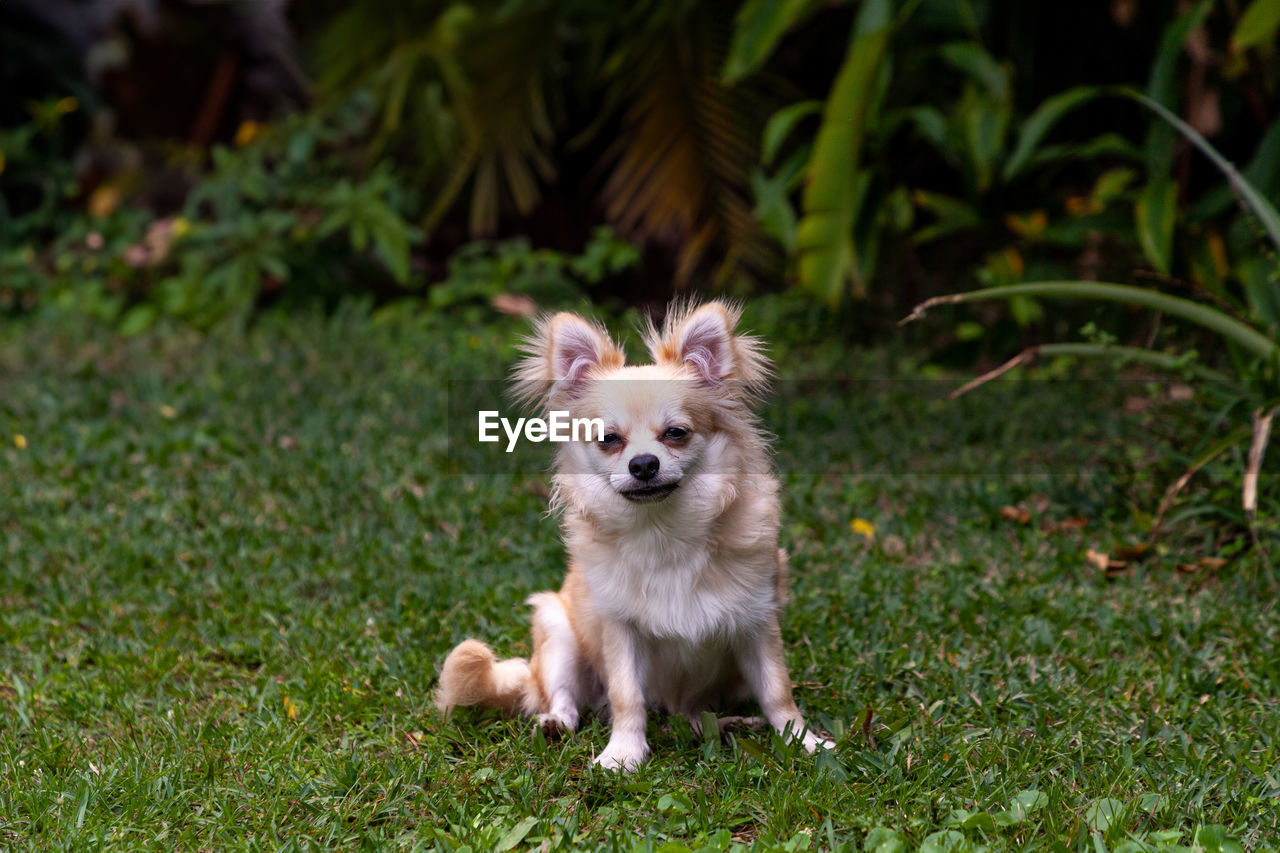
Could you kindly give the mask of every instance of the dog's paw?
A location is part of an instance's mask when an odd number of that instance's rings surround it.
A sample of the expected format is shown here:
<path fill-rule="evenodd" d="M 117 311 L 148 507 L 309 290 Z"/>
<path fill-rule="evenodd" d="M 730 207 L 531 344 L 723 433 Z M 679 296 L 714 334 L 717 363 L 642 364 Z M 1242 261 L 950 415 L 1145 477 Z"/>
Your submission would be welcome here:
<path fill-rule="evenodd" d="M 568 719 L 556 713 L 542 713 L 535 717 L 534 725 L 548 741 L 554 741 L 572 733 L 576 727 L 576 721 Z"/>
<path fill-rule="evenodd" d="M 716 719 L 721 735 L 742 730 L 751 731 L 759 731 L 765 729 L 769 723 L 762 717 L 756 716 L 727 716 Z"/>
<path fill-rule="evenodd" d="M 826 750 L 833 750 L 837 744 L 831 739 L 823 736 L 810 730 L 806 730 L 802 742 L 803 746 L 807 752 L 811 754 L 816 753 L 819 748 Z"/>
<path fill-rule="evenodd" d="M 636 740 L 612 738 L 606 747 L 594 760 L 595 764 L 607 770 L 629 772 L 636 770 L 649 754 L 649 748 L 643 740 Z"/>

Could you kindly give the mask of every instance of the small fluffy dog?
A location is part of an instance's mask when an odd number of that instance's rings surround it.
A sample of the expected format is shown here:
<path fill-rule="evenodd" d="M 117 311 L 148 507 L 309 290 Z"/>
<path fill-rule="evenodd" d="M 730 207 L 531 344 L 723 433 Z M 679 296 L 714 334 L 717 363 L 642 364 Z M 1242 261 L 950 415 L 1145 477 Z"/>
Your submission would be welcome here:
<path fill-rule="evenodd" d="M 609 708 L 612 736 L 594 762 L 608 769 L 634 770 L 647 756 L 646 708 L 653 707 L 685 715 L 698 730 L 703 710 L 750 698 L 757 699 L 767 720 L 777 731 L 800 738 L 809 752 L 834 745 L 808 728 L 794 701 L 779 625 L 787 590 L 787 557 L 778 547 L 779 514 L 778 483 L 770 471 L 766 443 L 750 406 L 771 372 L 758 338 L 735 333 L 739 310 L 714 301 L 699 308 L 674 308 L 660 333 L 651 324 L 645 339 L 654 364 L 627 367 L 624 354 L 601 327 L 569 312 L 540 321 L 515 374 L 517 396 L 579 417 L 603 419 L 604 439 L 561 443 L 554 478 L 553 507 L 560 512 L 570 564 L 561 591 L 532 594 L 533 657 L 498 661 L 487 645 L 468 639 L 453 649 L 443 664 L 435 702 L 446 714 L 455 706 L 483 705 L 532 716 L 548 735 L 576 729 L 581 707 Z"/>

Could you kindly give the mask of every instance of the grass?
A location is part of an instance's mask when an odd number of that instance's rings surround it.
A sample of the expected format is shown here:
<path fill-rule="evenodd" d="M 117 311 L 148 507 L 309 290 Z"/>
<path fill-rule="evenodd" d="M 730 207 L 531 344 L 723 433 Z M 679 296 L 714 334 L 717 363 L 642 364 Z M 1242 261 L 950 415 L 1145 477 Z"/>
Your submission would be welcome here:
<path fill-rule="evenodd" d="M 615 777 L 589 765 L 608 733 L 596 720 L 565 743 L 545 744 L 524 723 L 471 714 L 442 721 L 429 702 L 437 665 L 454 642 L 473 635 L 512 655 L 529 651 L 524 596 L 558 583 L 563 556 L 539 474 L 448 474 L 446 379 L 503 375 L 519 324 L 394 316 L 382 322 L 351 310 L 329 320 L 267 318 L 252 330 L 200 339 L 172 331 L 129 340 L 41 324 L 4 330 L 0 355 L 0 844 L 13 849 L 641 849 L 1118 850 L 1263 848 L 1280 838 L 1280 628 L 1273 577 L 1243 560 L 1189 574 L 1174 568 L 1200 555 L 1173 546 L 1109 575 L 1092 567 L 1085 553 L 1141 537 L 1131 514 L 1156 420 L 1123 413 L 1118 383 L 1003 383 L 947 405 L 904 355 L 850 355 L 828 342 L 803 353 L 782 340 L 783 363 L 902 379 L 796 401 L 780 454 L 794 594 L 784 625 L 800 705 L 839 739 L 835 754 L 811 758 L 767 734 L 701 742 L 679 721 L 650 718 L 653 757 L 638 775 Z M 1058 453 L 1077 460 L 1036 467 L 1022 457 Z"/>

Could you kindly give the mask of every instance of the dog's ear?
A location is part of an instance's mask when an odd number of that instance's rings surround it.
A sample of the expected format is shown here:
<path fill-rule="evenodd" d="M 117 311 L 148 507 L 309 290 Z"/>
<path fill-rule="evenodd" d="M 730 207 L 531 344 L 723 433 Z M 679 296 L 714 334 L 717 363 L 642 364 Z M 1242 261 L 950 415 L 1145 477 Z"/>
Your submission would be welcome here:
<path fill-rule="evenodd" d="M 750 394 L 762 390 L 771 374 L 771 364 L 763 352 L 762 342 L 756 336 L 734 333 L 741 315 L 741 309 L 733 304 L 717 301 L 698 307 L 675 305 L 669 312 L 660 334 L 651 324 L 645 335 L 648 348 L 656 364 L 683 365 L 694 372 L 702 382 L 716 386 L 732 382 Z"/>
<path fill-rule="evenodd" d="M 525 355 L 515 369 L 513 387 L 515 397 L 524 402 L 538 402 L 545 406 L 571 399 L 595 370 L 623 367 L 626 357 L 601 326 L 572 313 L 563 312 L 537 319 L 532 335 L 523 341 L 521 348 Z"/>

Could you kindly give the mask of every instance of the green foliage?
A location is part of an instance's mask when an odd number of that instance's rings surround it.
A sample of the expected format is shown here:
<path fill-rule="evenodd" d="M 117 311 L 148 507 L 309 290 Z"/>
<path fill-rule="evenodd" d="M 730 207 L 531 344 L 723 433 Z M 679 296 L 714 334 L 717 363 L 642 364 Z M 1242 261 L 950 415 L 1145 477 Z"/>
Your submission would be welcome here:
<path fill-rule="evenodd" d="M 539 305 L 571 304 L 582 298 L 583 290 L 634 268 L 640 261 L 639 251 L 631 244 L 618 239 L 611 229 L 602 226 L 596 230 L 580 255 L 570 256 L 550 250 L 532 248 L 527 240 L 518 237 L 495 243 L 476 241 L 464 246 L 449 259 L 447 277 L 432 286 L 428 294 L 428 305 L 441 309 L 468 303 L 490 304 L 502 294 L 521 294 Z"/>
<path fill-rule="evenodd" d="M 376 0 L 349 5 L 326 29 L 317 49 L 321 88 L 342 98 L 364 90 L 375 98 L 374 151 L 397 151 L 413 175 L 427 183 L 434 199 L 423 222 L 430 231 L 454 205 L 460 194 L 470 183 L 469 220 L 473 234 L 491 234 L 496 230 L 504 198 L 511 199 L 517 212 L 528 214 L 542 197 L 540 183 L 554 176 L 549 147 L 555 134 L 547 99 L 562 15 L 556 4 L 537 2 L 477 5 Z"/>
<path fill-rule="evenodd" d="M 663 246 L 674 254 L 676 284 L 686 284 L 697 274 L 724 283 L 763 274 L 776 265 L 774 256 L 760 239 L 748 200 L 748 173 L 755 159 L 756 120 L 749 90 L 729 90 L 719 78 L 719 56 L 723 53 L 721 17 L 733 4 L 652 3 L 633 8 L 595 9 L 562 0 L 458 4 L 370 0 L 352 5 L 327 27 L 317 49 L 321 89 L 334 104 L 356 92 L 372 92 L 376 119 L 369 128 L 375 153 L 394 153 L 432 199 L 422 223 L 429 232 L 463 207 L 472 236 L 494 235 L 505 215 L 531 215 L 543 200 L 545 187 L 561 178 L 554 159 L 566 149 L 598 148 L 602 179 L 592 185 L 608 221 L 627 237 Z"/>
<path fill-rule="evenodd" d="M 1019 299 L 1031 296 L 1138 304 L 1187 321 L 1220 337 L 1233 353 L 1238 353 L 1234 386 L 1226 390 L 1226 404 L 1221 413 L 1204 424 L 1197 451 L 1184 479 L 1238 445 L 1251 442 L 1245 470 L 1241 507 L 1255 542 L 1259 538 L 1255 524 L 1257 508 L 1256 483 L 1269 438 L 1271 419 L 1280 408 L 1280 349 L 1274 333 L 1280 317 L 1252 312 L 1261 329 L 1213 307 L 1148 288 L 1086 281 L 1064 281 L 1011 284 L 931 299 L 916 308 L 908 320 L 919 318 L 931 305 L 964 303 L 994 299 Z M 1221 170 L 1263 226 L 1276 251 L 1280 253 L 1280 220 L 1273 206 L 1262 197 L 1219 152 L 1190 127 L 1147 96 L 1133 92 L 1122 92 L 1148 107 L 1203 151 Z M 1136 358 L 1149 365 L 1187 370 L 1181 359 L 1171 360 L 1165 353 L 1114 346 L 1111 340 L 1077 346 L 1070 354 L 1103 357 L 1122 363 Z M 1214 434 L 1228 411 L 1252 411 L 1252 428 L 1242 426 L 1224 436 Z M 1152 535 L 1159 533 L 1167 504 L 1179 486 L 1167 494 L 1153 523 Z M 1274 269 L 1272 286 L 1280 289 L 1280 268 Z M 1155 217 L 1143 213 L 1143 197 L 1139 201 L 1139 220 Z M 1172 197 L 1160 201 L 1171 209 L 1175 203 Z"/>
<path fill-rule="evenodd" d="M 414 202 L 384 163 L 360 175 L 341 148 L 342 133 L 314 117 L 299 117 L 241 149 L 214 148 L 209 171 L 193 186 L 182 215 L 156 218 L 126 204 L 90 217 L 62 215 L 57 237 L 47 241 L 44 228 L 24 226 L 28 234 L 0 257 L 0 274 L 17 295 L 14 304 L 74 309 L 109 322 L 119 322 L 126 333 L 140 332 L 163 315 L 206 328 L 229 317 L 243 317 L 265 296 L 334 298 L 358 289 L 352 279 L 385 279 L 397 287 L 411 286 L 410 247 L 420 236 L 402 212 Z M 42 208 L 28 215 L 28 220 L 42 215 Z"/>
<path fill-rule="evenodd" d="M 723 76 L 726 82 L 735 83 L 759 69 L 773 51 L 777 43 L 783 36 L 816 10 L 819 4 L 813 0 L 785 0 L 779 3 L 768 0 L 746 0 L 739 9 L 735 20 L 733 40 L 724 63 Z"/>

